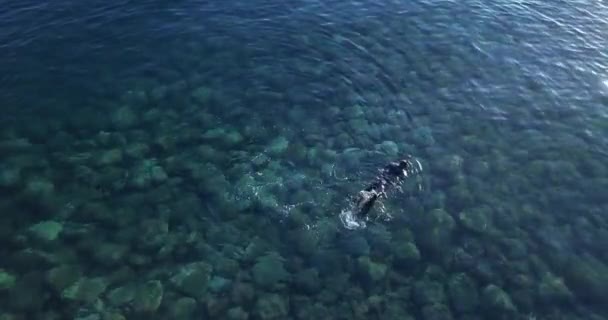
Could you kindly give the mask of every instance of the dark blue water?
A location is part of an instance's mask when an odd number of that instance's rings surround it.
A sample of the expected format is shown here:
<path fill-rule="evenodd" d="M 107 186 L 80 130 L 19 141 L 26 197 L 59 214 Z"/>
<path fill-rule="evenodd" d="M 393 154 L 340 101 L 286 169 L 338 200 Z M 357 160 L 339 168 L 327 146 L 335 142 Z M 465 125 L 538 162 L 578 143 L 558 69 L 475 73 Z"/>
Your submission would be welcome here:
<path fill-rule="evenodd" d="M 608 187 L 608 5 L 602 1 L 281 1 L 41 2 L 29 0 L 4 4 L 0 14 L 0 191 L 0 319 L 572 319 L 608 319 L 608 219 L 606 215 Z M 352 197 L 369 183 L 379 167 L 410 154 L 423 167 L 355 226 L 344 224 L 339 215 L 352 209 Z"/>

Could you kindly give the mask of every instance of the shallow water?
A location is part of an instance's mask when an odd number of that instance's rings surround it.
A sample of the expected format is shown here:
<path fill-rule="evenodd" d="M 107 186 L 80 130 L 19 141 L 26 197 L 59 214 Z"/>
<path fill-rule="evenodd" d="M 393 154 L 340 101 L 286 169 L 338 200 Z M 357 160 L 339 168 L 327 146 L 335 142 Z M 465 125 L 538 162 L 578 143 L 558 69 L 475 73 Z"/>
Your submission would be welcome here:
<path fill-rule="evenodd" d="M 607 147 L 608 123 L 608 5 L 602 1 L 294 1 L 262 0 L 254 1 L 103 2 L 29 1 L 7 4 L 0 14 L 0 139 L 0 243 L 0 319 L 434 319 L 606 319 L 608 288 Z M 410 153 L 423 168 L 377 206 L 362 228 L 345 228 L 339 214 L 351 208 L 353 197 L 373 179 L 379 168 Z"/>

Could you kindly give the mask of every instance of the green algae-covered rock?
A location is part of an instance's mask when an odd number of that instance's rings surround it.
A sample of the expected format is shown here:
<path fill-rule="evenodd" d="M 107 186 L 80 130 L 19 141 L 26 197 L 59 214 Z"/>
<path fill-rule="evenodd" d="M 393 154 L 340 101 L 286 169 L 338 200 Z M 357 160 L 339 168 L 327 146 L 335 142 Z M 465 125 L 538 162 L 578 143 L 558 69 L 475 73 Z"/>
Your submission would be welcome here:
<path fill-rule="evenodd" d="M 193 319 L 197 308 L 197 302 L 193 298 L 187 297 L 183 297 L 172 303 L 169 311 L 169 315 L 170 319 L 179 320 L 186 320 Z"/>
<path fill-rule="evenodd" d="M 445 303 L 446 297 L 444 290 L 443 284 L 439 282 L 435 281 L 423 280 L 419 280 L 414 285 L 413 292 L 413 299 L 416 303 L 420 305 L 441 304 Z"/>
<path fill-rule="evenodd" d="M 122 263 L 129 250 L 129 246 L 115 243 L 105 242 L 100 244 L 93 253 L 93 256 L 96 262 L 102 265 L 111 266 L 118 265 Z"/>
<path fill-rule="evenodd" d="M 120 149 L 117 148 L 113 149 L 102 151 L 96 156 L 96 164 L 100 166 L 107 166 L 116 165 L 120 164 L 123 160 L 123 151 Z"/>
<path fill-rule="evenodd" d="M 434 209 L 427 213 L 421 218 L 420 225 L 417 236 L 417 243 L 424 249 L 436 254 L 440 254 L 449 248 L 452 237 L 452 233 L 455 227 L 455 222 L 451 215 L 441 209 Z"/>
<path fill-rule="evenodd" d="M 255 305 L 255 313 L 257 317 L 261 320 L 286 319 L 289 311 L 289 307 L 288 302 L 281 295 L 275 294 L 266 294 L 259 297 Z"/>
<path fill-rule="evenodd" d="M 424 320 L 452 320 L 453 318 L 449 308 L 445 305 L 441 304 L 431 304 L 425 305 L 422 309 L 422 315 Z"/>
<path fill-rule="evenodd" d="M 273 193 L 269 192 L 261 192 L 257 195 L 256 202 L 259 207 L 264 210 L 268 210 L 272 212 L 280 207 L 278 198 Z"/>
<path fill-rule="evenodd" d="M 285 152 L 286 152 L 289 146 L 289 142 L 288 139 L 283 136 L 281 136 L 272 140 L 266 149 L 266 153 L 267 151 L 270 156 L 277 156 L 281 155 Z"/>
<path fill-rule="evenodd" d="M 63 265 L 56 267 L 49 270 L 46 275 L 46 281 L 55 291 L 59 293 L 75 283 L 81 278 L 81 273 L 79 267 L 75 265 Z"/>
<path fill-rule="evenodd" d="M 107 281 L 103 278 L 99 277 L 97 278 L 82 278 L 78 280 L 73 284 L 62 291 L 61 295 L 63 299 L 77 301 L 87 303 L 91 303 L 95 301 L 105 290 L 107 286 Z"/>
<path fill-rule="evenodd" d="M 213 276 L 210 280 L 208 286 L 210 292 L 215 293 L 219 293 L 223 292 L 228 289 L 231 283 L 231 281 L 230 280 L 220 276 Z"/>
<path fill-rule="evenodd" d="M 388 270 L 388 267 L 384 264 L 372 261 L 369 257 L 365 256 L 360 256 L 357 260 L 358 269 L 361 274 L 369 280 L 373 282 L 377 282 L 385 278 Z"/>
<path fill-rule="evenodd" d="M 489 284 L 483 289 L 481 302 L 482 300 L 483 307 L 489 310 L 494 311 L 506 313 L 512 313 L 517 311 L 517 310 L 510 297 L 503 289 L 493 284 Z"/>
<path fill-rule="evenodd" d="M 226 129 L 223 127 L 215 127 L 217 128 L 210 129 L 204 132 L 202 136 L 203 139 L 212 140 L 216 140 L 220 139 L 224 136 L 226 135 Z"/>
<path fill-rule="evenodd" d="M 155 184 L 160 184 L 166 181 L 168 178 L 166 171 L 153 160 L 144 160 L 131 170 L 130 177 L 129 185 L 134 188 L 143 189 L 151 188 L 150 187 Z"/>
<path fill-rule="evenodd" d="M 18 186 L 21 182 L 21 172 L 20 168 L 11 166 L 4 165 L 0 165 L 0 188 L 13 188 Z"/>
<path fill-rule="evenodd" d="M 414 143 L 418 146 L 423 147 L 427 147 L 433 145 L 435 142 L 431 128 L 426 126 L 420 126 L 413 131 L 411 137 Z"/>
<path fill-rule="evenodd" d="M 29 232 L 35 239 L 43 241 L 48 242 L 56 240 L 59 236 L 63 229 L 63 225 L 56 221 L 44 221 L 31 226 L 28 230 Z"/>
<path fill-rule="evenodd" d="M 277 252 L 270 252 L 265 255 L 258 258 L 256 263 L 252 269 L 253 280 L 257 285 L 268 288 L 272 288 L 279 283 L 288 279 L 289 274 L 284 267 L 284 260 Z"/>
<path fill-rule="evenodd" d="M 538 295 L 541 300 L 548 303 L 556 303 L 568 301 L 574 297 L 571 292 L 565 284 L 562 278 L 557 277 L 549 273 L 545 273 L 542 277 L 540 282 L 538 286 Z"/>
<path fill-rule="evenodd" d="M 447 202 L 448 207 L 452 208 L 456 211 L 463 210 L 473 205 L 474 205 L 474 197 L 471 191 L 465 183 L 459 183 L 452 186 L 447 189 Z"/>
<path fill-rule="evenodd" d="M 458 214 L 458 220 L 463 227 L 471 231 L 483 234 L 487 234 L 491 232 L 493 227 L 492 222 L 492 213 L 490 207 L 482 207 L 470 209 L 463 211 Z"/>
<path fill-rule="evenodd" d="M 132 144 L 127 145 L 124 152 L 127 157 L 134 159 L 141 160 L 150 152 L 150 148 L 148 144 L 141 142 L 137 142 Z"/>
<path fill-rule="evenodd" d="M 16 280 L 16 276 L 3 269 L 0 269 L 0 290 L 8 290 L 12 288 L 15 284 Z"/>
<path fill-rule="evenodd" d="M 169 281 L 175 288 L 177 290 L 186 295 L 198 300 L 203 298 L 207 293 L 209 282 L 211 278 L 212 268 L 210 265 L 205 262 L 195 262 L 183 266 L 171 277 Z"/>
<path fill-rule="evenodd" d="M 54 193 L 55 187 L 51 181 L 46 179 L 42 177 L 34 177 L 27 181 L 25 186 L 25 190 L 26 195 L 34 197 L 42 197 L 40 198 L 50 197 Z"/>
<path fill-rule="evenodd" d="M 407 267 L 411 267 L 416 265 L 419 261 L 421 257 L 419 250 L 413 242 L 400 241 L 393 245 L 393 250 L 396 264 L 400 266 Z"/>
<path fill-rule="evenodd" d="M 138 117 L 134 110 L 129 106 L 124 106 L 117 109 L 112 113 L 111 118 L 111 123 L 116 127 L 121 129 L 125 129 L 131 127 L 136 124 Z"/>
<path fill-rule="evenodd" d="M 376 150 L 377 150 L 384 153 L 389 156 L 393 157 L 398 155 L 399 153 L 399 148 L 397 144 L 393 141 L 383 141 L 383 142 L 375 146 Z"/>
<path fill-rule="evenodd" d="M 202 134 L 202 138 L 211 142 L 215 142 L 215 147 L 224 149 L 230 147 L 232 147 L 243 142 L 244 138 L 240 132 L 234 128 L 218 127 L 208 130 Z"/>
<path fill-rule="evenodd" d="M 139 228 L 139 232 L 137 236 L 137 247 L 155 252 L 168 242 L 169 234 L 169 226 L 167 222 L 161 219 L 145 219 L 140 222 Z"/>
<path fill-rule="evenodd" d="M 232 129 L 223 137 L 222 142 L 227 146 L 234 146 L 243 142 L 244 138 L 241 133 L 237 130 L 236 129 Z"/>
<path fill-rule="evenodd" d="M 352 119 L 348 120 L 348 126 L 350 130 L 350 132 L 354 133 L 354 136 L 359 137 L 365 135 L 369 128 L 369 122 L 365 119 Z"/>
<path fill-rule="evenodd" d="M 598 259 L 588 255 L 583 255 L 572 259 L 565 265 L 564 276 L 567 286 L 572 289 L 577 296 L 587 301 L 596 302 L 603 302 L 608 295 L 608 266 Z"/>
<path fill-rule="evenodd" d="M 133 302 L 133 307 L 136 312 L 152 313 L 156 311 L 160 305 L 162 301 L 163 295 L 163 287 L 161 282 L 157 280 L 151 280 L 140 286 L 137 290 L 134 297 Z"/>
<path fill-rule="evenodd" d="M 227 312 L 227 316 L 228 320 L 245 320 L 249 319 L 249 315 L 247 312 L 242 309 L 242 307 L 238 306 L 239 307 L 234 307 L 229 309 Z"/>
<path fill-rule="evenodd" d="M 102 320 L 126 320 L 126 317 L 121 314 L 121 313 L 114 311 L 111 311 L 103 313 L 102 318 Z"/>
<path fill-rule="evenodd" d="M 401 303 L 388 303 L 382 311 L 379 318 L 385 320 L 416 320 L 413 316 L 408 313 L 408 308 Z"/>
<path fill-rule="evenodd" d="M 454 311 L 461 314 L 471 312 L 475 310 L 479 303 L 479 295 L 477 287 L 474 281 L 470 277 L 463 273 L 457 273 L 459 274 L 454 274 L 449 278 L 447 286 L 449 298 Z"/>
<path fill-rule="evenodd" d="M 213 92 L 211 88 L 205 86 L 201 86 L 197 88 L 192 92 L 192 98 L 198 103 L 202 105 L 207 105 L 211 100 Z"/>
<path fill-rule="evenodd" d="M 135 297 L 137 289 L 136 285 L 130 284 L 126 284 L 126 285 L 115 288 L 109 291 L 106 296 L 108 304 L 114 307 L 118 307 L 126 305 L 132 302 Z"/>

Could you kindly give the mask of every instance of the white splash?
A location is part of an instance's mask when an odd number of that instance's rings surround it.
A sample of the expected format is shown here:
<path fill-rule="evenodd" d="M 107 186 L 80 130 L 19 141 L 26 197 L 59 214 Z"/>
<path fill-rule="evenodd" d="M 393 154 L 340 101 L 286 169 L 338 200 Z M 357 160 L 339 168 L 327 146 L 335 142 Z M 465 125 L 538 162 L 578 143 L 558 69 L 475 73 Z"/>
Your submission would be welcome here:
<path fill-rule="evenodd" d="M 342 210 L 339 216 L 342 223 L 345 228 L 351 230 L 362 229 L 366 227 L 366 224 L 364 220 L 360 219 L 349 209 L 344 209 L 346 210 Z"/>

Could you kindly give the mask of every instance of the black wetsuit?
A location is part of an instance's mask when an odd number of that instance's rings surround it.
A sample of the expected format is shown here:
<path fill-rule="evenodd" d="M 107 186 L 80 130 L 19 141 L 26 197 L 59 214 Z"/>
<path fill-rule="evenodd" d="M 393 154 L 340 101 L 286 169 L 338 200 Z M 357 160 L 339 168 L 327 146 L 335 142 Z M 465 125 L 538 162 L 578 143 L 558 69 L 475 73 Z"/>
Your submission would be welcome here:
<path fill-rule="evenodd" d="M 373 182 L 367 187 L 359 192 L 355 200 L 354 204 L 357 215 L 362 216 L 367 215 L 379 197 L 386 197 L 386 193 L 389 188 L 398 184 L 408 175 L 408 171 L 412 169 L 413 165 L 410 159 L 405 159 L 396 162 L 392 162 L 381 169 L 379 174 L 375 178 Z"/>

